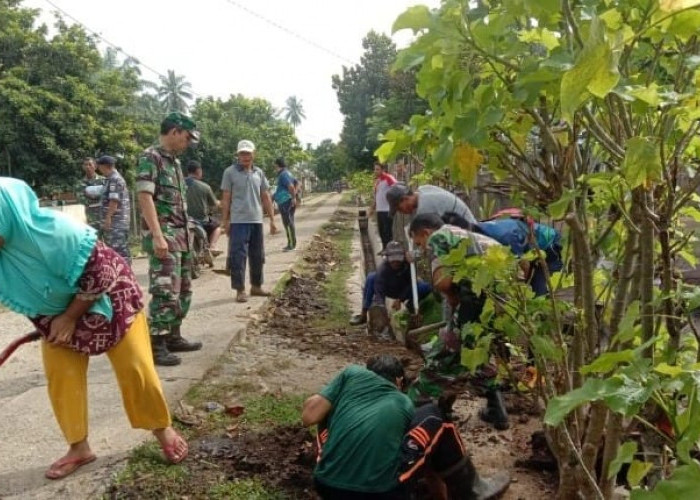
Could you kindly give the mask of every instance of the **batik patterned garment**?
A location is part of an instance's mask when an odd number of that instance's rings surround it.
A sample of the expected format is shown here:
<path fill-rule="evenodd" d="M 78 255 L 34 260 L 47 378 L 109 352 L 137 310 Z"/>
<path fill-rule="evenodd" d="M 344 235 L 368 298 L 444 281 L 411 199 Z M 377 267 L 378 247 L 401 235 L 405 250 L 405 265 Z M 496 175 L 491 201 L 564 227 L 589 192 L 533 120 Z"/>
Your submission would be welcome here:
<path fill-rule="evenodd" d="M 129 265 L 117 252 L 100 242 L 97 242 L 78 282 L 79 289 L 77 296 L 86 300 L 94 300 L 106 293 L 111 302 L 113 311 L 111 321 L 101 314 L 87 313 L 79 319 L 75 332 L 68 347 L 78 352 L 90 355 L 97 355 L 109 350 L 123 338 L 138 313 L 144 307 L 141 290 Z M 31 319 L 42 336 L 49 337 L 51 322 L 56 316 L 38 316 Z"/>

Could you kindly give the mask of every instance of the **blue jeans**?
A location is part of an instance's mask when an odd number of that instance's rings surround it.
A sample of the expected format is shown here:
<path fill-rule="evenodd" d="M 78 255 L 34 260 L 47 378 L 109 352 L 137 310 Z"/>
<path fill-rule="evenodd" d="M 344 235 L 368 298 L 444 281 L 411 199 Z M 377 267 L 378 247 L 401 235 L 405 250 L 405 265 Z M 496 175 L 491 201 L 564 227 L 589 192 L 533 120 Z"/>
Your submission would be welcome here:
<path fill-rule="evenodd" d="M 250 284 L 254 287 L 260 287 L 263 282 L 264 248 L 263 223 L 230 223 L 229 245 L 231 276 L 231 285 L 233 289 L 241 291 L 245 289 L 245 281 L 246 261 L 250 262 Z"/>
<path fill-rule="evenodd" d="M 363 299 L 362 308 L 368 311 L 375 302 L 375 286 L 376 272 L 370 272 L 366 278 L 363 294 Z M 417 289 L 419 301 L 431 293 L 432 289 L 430 285 L 422 281 L 417 281 Z M 408 301 L 407 308 L 412 311 L 413 307 L 412 298 L 412 291 L 410 287 L 406 290 L 398 297 L 388 297 L 392 299 L 398 299 L 402 301 Z"/>
<path fill-rule="evenodd" d="M 532 267 L 531 273 L 529 277 L 529 283 L 536 296 L 546 295 L 549 291 L 545 272 L 542 266 L 542 262 L 539 260 L 531 263 Z M 561 245 L 556 241 L 552 246 L 545 251 L 545 262 L 548 269 L 548 274 L 561 271 L 563 267 L 563 263 L 561 259 Z"/>

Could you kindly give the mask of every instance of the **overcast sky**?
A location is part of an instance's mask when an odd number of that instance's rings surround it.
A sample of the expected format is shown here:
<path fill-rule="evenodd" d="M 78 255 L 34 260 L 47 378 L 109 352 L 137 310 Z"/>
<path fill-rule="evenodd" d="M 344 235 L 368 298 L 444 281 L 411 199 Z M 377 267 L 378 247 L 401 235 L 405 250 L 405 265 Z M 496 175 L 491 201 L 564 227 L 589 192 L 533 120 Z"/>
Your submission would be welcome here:
<path fill-rule="evenodd" d="M 316 144 L 327 137 L 337 142 L 342 126 L 342 119 L 331 83 L 331 75 L 342 73 L 342 67 L 358 63 L 362 52 L 361 40 L 371 29 L 389 34 L 393 20 L 408 7 L 421 3 L 436 8 L 440 0 L 194 0 L 122 0 L 115 2 L 92 0 L 24 0 L 24 6 L 43 9 L 42 20 L 50 24 L 54 4 L 89 29 L 163 75 L 169 69 L 187 77 L 197 95 L 227 98 L 231 93 L 264 98 L 280 109 L 288 96 L 295 95 L 302 101 L 307 118 L 296 131 L 301 142 Z M 398 46 L 404 46 L 409 39 L 410 33 L 395 37 Z M 159 78 L 144 67 L 143 76 L 156 82 Z"/>

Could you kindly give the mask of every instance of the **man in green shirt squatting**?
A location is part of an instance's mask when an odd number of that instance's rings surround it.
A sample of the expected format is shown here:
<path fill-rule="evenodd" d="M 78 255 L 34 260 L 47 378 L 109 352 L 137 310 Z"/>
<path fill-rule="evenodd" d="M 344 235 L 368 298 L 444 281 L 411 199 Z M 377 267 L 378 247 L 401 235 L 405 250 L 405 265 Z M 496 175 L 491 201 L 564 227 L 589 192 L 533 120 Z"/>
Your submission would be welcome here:
<path fill-rule="evenodd" d="M 319 456 L 314 475 L 315 488 L 322 499 L 343 500 L 363 499 L 372 500 L 395 500 L 408 498 L 417 477 L 424 476 L 435 498 L 475 499 L 484 500 L 495 498 L 508 488 L 509 480 L 506 474 L 489 481 L 479 478 L 455 428 L 438 407 L 432 404 L 424 405 L 416 411 L 410 399 L 401 392 L 405 375 L 401 362 L 393 356 L 381 355 L 368 360 L 366 367 L 352 365 L 344 369 L 319 393 L 308 398 L 303 405 L 302 421 L 305 426 L 318 425 Z"/>

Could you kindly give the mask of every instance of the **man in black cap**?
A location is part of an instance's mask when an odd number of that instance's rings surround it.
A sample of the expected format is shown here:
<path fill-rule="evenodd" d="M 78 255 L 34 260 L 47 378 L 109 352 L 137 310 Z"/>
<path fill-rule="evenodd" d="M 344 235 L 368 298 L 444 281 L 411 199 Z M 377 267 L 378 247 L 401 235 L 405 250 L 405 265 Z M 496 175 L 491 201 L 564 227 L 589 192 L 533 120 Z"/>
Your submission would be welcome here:
<path fill-rule="evenodd" d="M 96 162 L 97 168 L 105 180 L 101 201 L 101 231 L 104 242 L 122 256 L 131 265 L 131 255 L 129 245 L 130 211 L 130 199 L 128 189 L 125 181 L 116 168 L 116 159 L 111 156 L 105 155 L 98 158 Z"/>
<path fill-rule="evenodd" d="M 396 241 L 390 241 L 380 255 L 384 256 L 385 260 L 376 272 L 371 272 L 367 275 L 364 287 L 363 296 L 362 312 L 350 320 L 351 325 L 359 325 L 367 323 L 367 313 L 374 303 L 384 307 L 386 298 L 394 299 L 392 306 L 395 310 L 400 309 L 402 303 L 407 300 L 407 306 L 411 311 L 413 307 L 412 298 L 412 288 L 410 266 L 406 259 L 405 251 L 402 244 Z M 423 281 L 418 281 L 417 288 L 419 300 L 431 293 L 431 286 Z"/>

